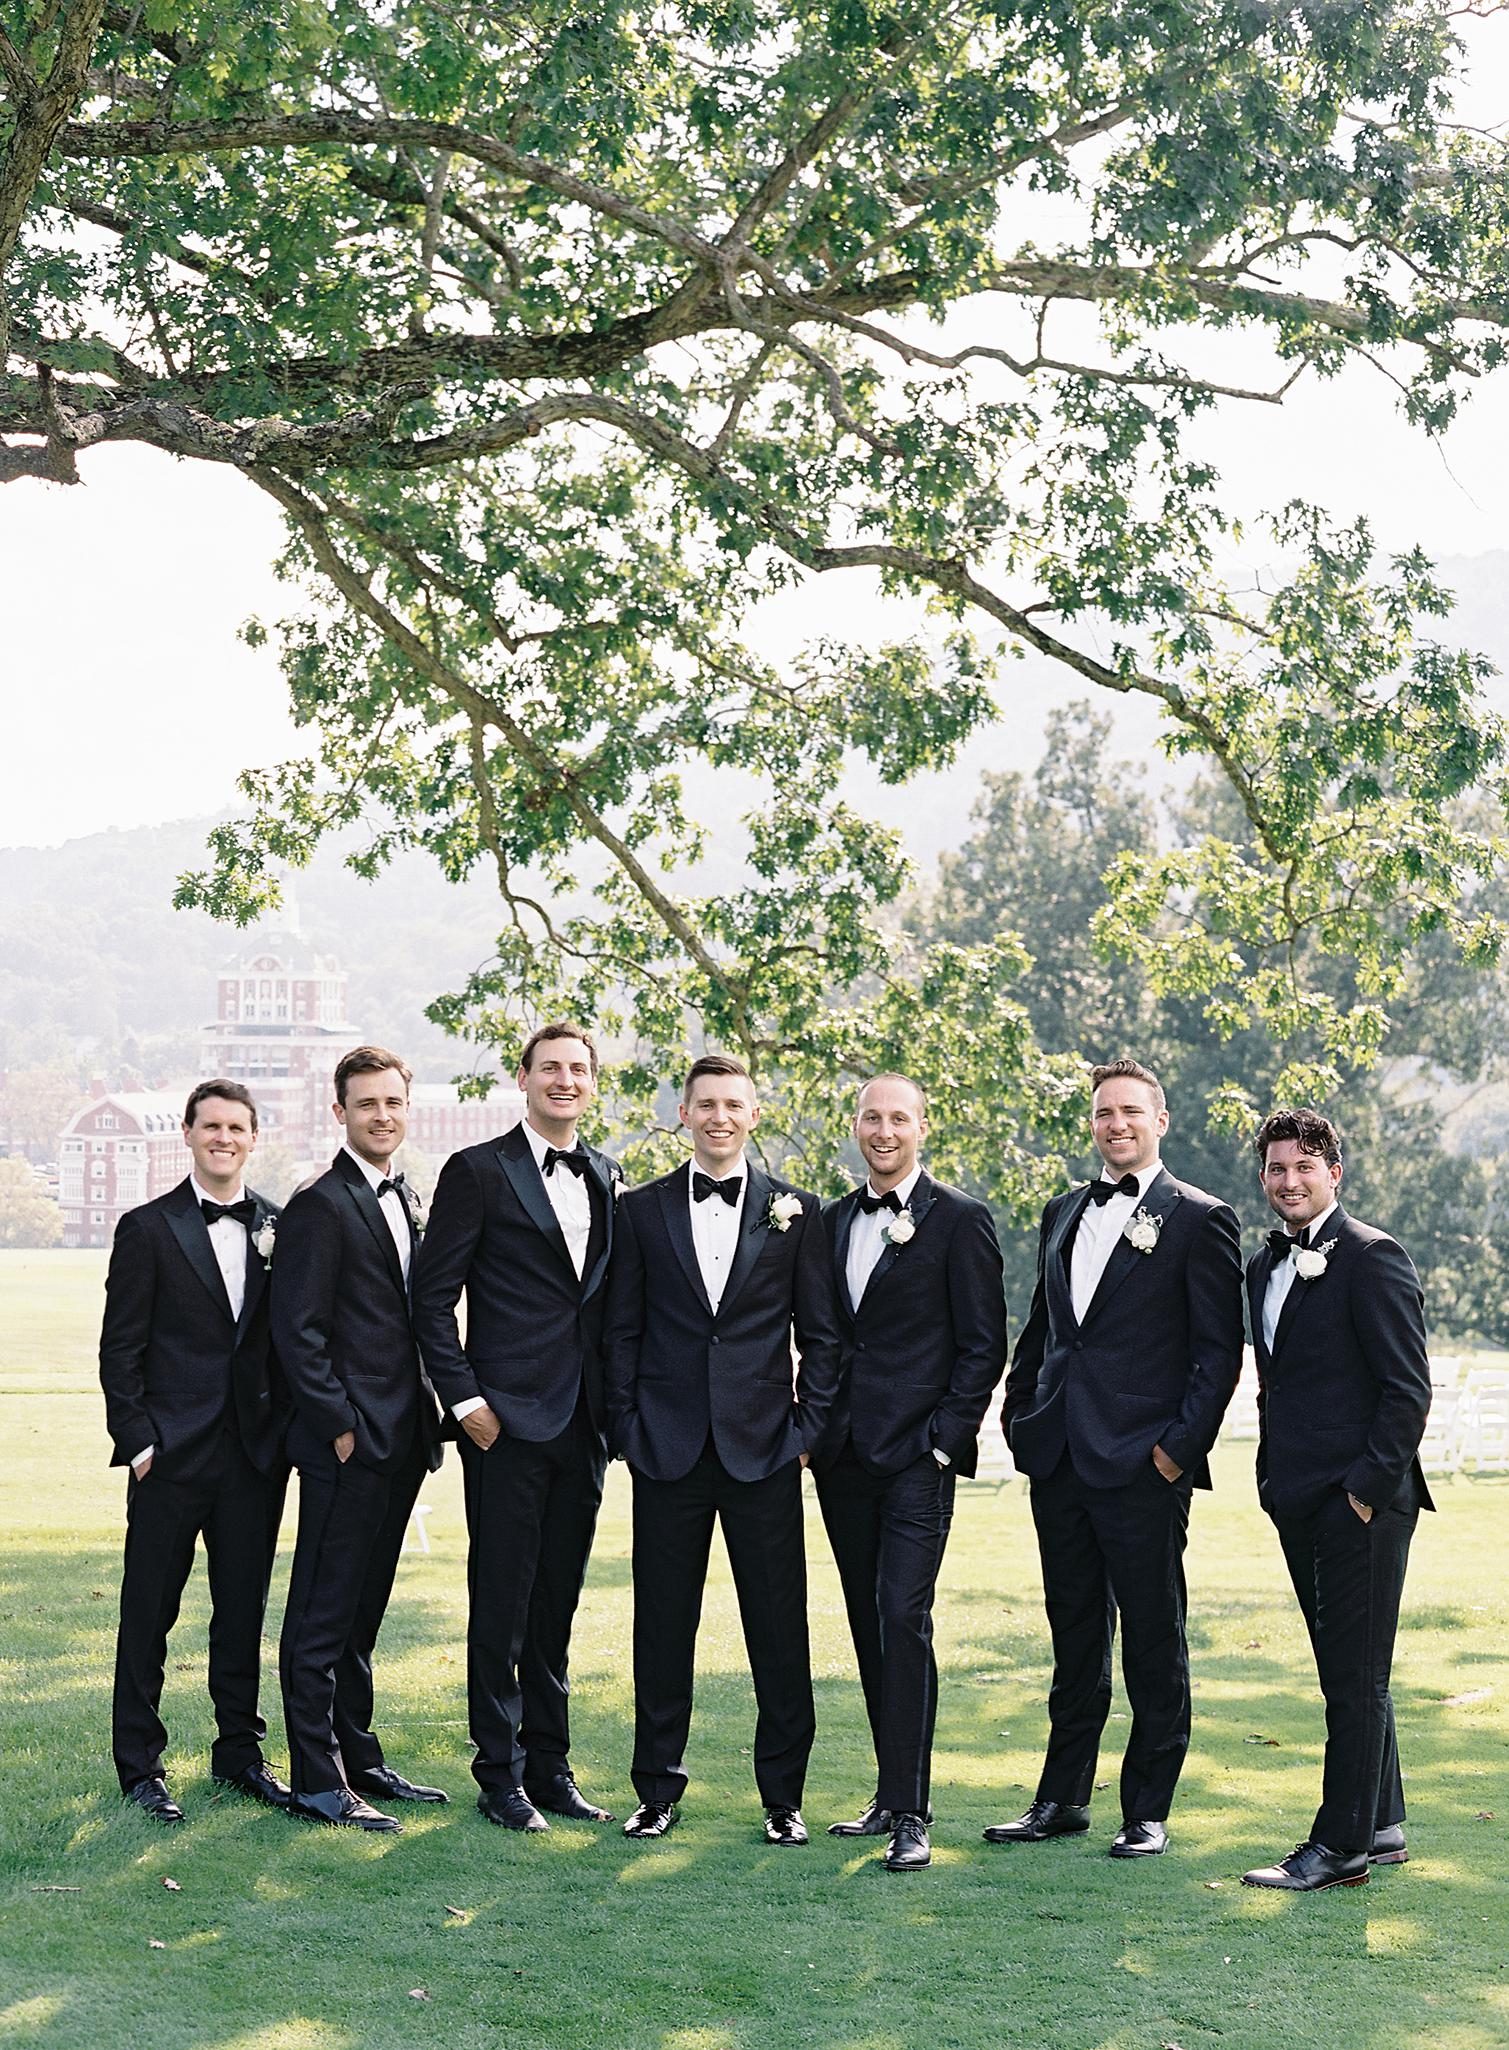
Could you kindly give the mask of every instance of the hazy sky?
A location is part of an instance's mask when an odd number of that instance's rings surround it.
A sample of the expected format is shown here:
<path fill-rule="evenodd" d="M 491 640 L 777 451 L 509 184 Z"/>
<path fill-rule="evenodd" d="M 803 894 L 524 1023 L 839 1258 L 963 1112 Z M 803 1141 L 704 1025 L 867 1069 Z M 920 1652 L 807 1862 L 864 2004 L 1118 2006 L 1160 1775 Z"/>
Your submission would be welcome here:
<path fill-rule="evenodd" d="M 252 653 L 236 637 L 249 614 L 271 621 L 298 600 L 271 575 L 281 527 L 271 502 L 232 473 L 130 446 L 95 451 L 82 460 L 83 488 L 19 482 L 0 488 L 0 598 L 6 623 L 0 653 L 7 744 L 0 756 L 0 845 L 49 844 L 103 828 L 143 825 L 218 809 L 232 799 L 238 770 L 277 759 L 297 748 L 272 647 Z M 1479 391 L 1439 447 L 1410 432 L 1398 417 L 1393 389 L 1380 377 L 1362 370 L 1326 385 L 1302 383 L 1284 408 L 1230 406 L 1208 430 L 1210 452 L 1228 480 L 1228 499 L 1250 513 L 1303 495 L 1346 515 L 1364 511 L 1387 546 L 1421 544 L 1434 556 L 1472 556 L 1509 547 L 1509 373 Z M 827 579 L 782 604 L 767 622 L 767 645 L 777 652 L 809 631 L 862 632 L 871 602 L 865 582 Z M 1475 78 L 1458 111 L 1474 123 L 1499 125 L 1509 114 L 1509 21 L 1470 24 Z M 1031 691 L 1021 716 L 970 751 L 978 762 L 1031 759 L 1046 693 Z"/>

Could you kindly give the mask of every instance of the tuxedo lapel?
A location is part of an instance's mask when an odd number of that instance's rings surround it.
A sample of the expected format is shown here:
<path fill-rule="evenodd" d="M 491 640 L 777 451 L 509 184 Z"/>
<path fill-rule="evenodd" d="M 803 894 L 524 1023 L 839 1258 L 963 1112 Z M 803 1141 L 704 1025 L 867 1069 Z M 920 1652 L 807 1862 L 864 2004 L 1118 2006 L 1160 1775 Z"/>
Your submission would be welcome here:
<path fill-rule="evenodd" d="M 773 1190 L 770 1178 L 751 1161 L 747 1167 L 747 1178 L 737 1246 L 719 1306 L 720 1313 L 730 1307 L 747 1281 L 763 1250 L 767 1239 L 776 1229 L 768 1222 Z"/>
<path fill-rule="evenodd" d="M 176 1198 L 165 1207 L 165 1214 L 175 1238 L 197 1277 L 208 1291 L 229 1322 L 233 1321 L 230 1301 L 198 1199 L 187 1179 L 174 1194 Z"/>
<path fill-rule="evenodd" d="M 603 1225 L 600 1246 L 590 1268 L 583 1276 L 580 1290 L 584 1301 L 594 1293 L 605 1276 L 612 1245 L 614 1218 L 614 1184 L 603 1156 L 588 1148 L 584 1148 L 587 1160 L 587 1180 L 591 1193 L 594 1215 L 601 1214 Z"/>
<path fill-rule="evenodd" d="M 1272 1357 L 1275 1363 L 1292 1334 L 1295 1324 L 1303 1321 L 1312 1290 L 1326 1285 L 1327 1276 L 1323 1275 L 1312 1281 L 1302 1280 L 1296 1268 L 1275 1329 Z M 1347 1221 L 1345 1213 L 1338 1207 L 1326 1221 L 1319 1243 L 1337 1242 L 1330 1258 L 1334 1259 L 1345 1243 L 1342 1237 Z"/>
<path fill-rule="evenodd" d="M 400 1297 L 406 1299 L 405 1281 L 398 1249 L 376 1193 L 354 1160 L 343 1151 L 337 1158 L 337 1164 L 345 1179 L 349 1194 L 364 1222 L 373 1235 Z"/>
<path fill-rule="evenodd" d="M 255 1237 L 269 1217 L 268 1205 L 257 1196 L 251 1231 L 248 1235 L 246 1272 L 241 1311 L 237 1323 L 238 1338 L 247 1327 L 265 1290 L 267 1281 L 267 1263 L 254 1244 Z"/>
<path fill-rule="evenodd" d="M 517 1126 L 499 1141 L 497 1151 L 501 1166 L 520 1203 L 567 1270 L 575 1287 L 580 1285 L 559 1224 L 545 1189 L 543 1179 L 523 1130 Z"/>
<path fill-rule="evenodd" d="M 689 1183 L 691 1170 L 689 1164 L 683 1164 L 661 1185 L 658 1194 L 663 1219 L 672 1247 L 696 1298 L 710 1316 L 714 1314 L 703 1282 L 692 1236 L 689 1212 Z"/>
<path fill-rule="evenodd" d="M 835 1216 L 834 1250 L 835 1284 L 839 1304 L 851 1323 L 857 1313 L 849 1291 L 847 1264 L 850 1241 L 856 1218 L 859 1213 L 859 1191 L 857 1187 L 840 1200 Z"/>
<path fill-rule="evenodd" d="M 1046 1285 L 1058 1317 L 1078 1325 L 1074 1315 L 1070 1269 L 1074 1235 L 1089 1205 L 1092 1184 L 1086 1184 L 1082 1189 L 1071 1192 L 1063 1204 L 1050 1237 L 1045 1259 Z"/>
<path fill-rule="evenodd" d="M 919 1229 L 936 1199 L 936 1186 L 930 1176 L 924 1171 L 915 1183 L 905 1208 L 911 1215 L 915 1228 Z M 877 1287 L 896 1265 L 905 1248 L 893 1241 L 885 1241 L 881 1255 L 867 1281 L 861 1307 L 870 1302 Z"/>
<path fill-rule="evenodd" d="M 1267 1288 L 1272 1275 L 1273 1257 L 1266 1245 L 1254 1259 L 1247 1272 L 1250 1319 L 1254 1349 L 1260 1363 L 1268 1363 L 1269 1356 L 1263 1333 L 1263 1317 Z"/>
<path fill-rule="evenodd" d="M 1150 1254 L 1140 1252 L 1132 1245 L 1123 1228 L 1105 1266 L 1087 1309 L 1081 1328 L 1086 1328 L 1141 1260 L 1159 1258 L 1157 1245 Z M 1163 1224 L 1182 1198 L 1166 1170 L 1161 1169 L 1132 1214 L 1145 1210 Z"/>

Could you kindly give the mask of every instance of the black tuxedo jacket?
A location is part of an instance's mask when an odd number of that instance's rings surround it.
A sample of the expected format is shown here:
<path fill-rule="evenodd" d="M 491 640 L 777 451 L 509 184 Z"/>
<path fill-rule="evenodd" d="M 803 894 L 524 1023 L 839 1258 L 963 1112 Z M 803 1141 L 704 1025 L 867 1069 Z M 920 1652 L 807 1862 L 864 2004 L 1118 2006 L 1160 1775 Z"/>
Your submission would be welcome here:
<path fill-rule="evenodd" d="M 1263 1304 L 1274 1260 L 1266 1244 L 1247 1265 L 1247 1287 L 1259 1382 L 1258 1491 L 1263 1506 L 1272 1514 L 1308 1514 L 1339 1488 L 1377 1509 L 1394 1505 L 1434 1509 L 1417 1456 L 1429 1409 L 1431 1394 L 1421 1285 L 1409 1256 L 1393 1238 L 1348 1216 L 1339 1205 L 1322 1228 L 1319 1244 L 1330 1247 L 1325 1274 L 1308 1281 L 1295 1275 L 1280 1313 L 1271 1357 L 1263 1340 Z"/>
<path fill-rule="evenodd" d="M 688 1474 L 711 1437 L 719 1457 L 735 1480 L 763 1480 L 822 1440 L 837 1390 L 840 1352 L 831 1268 L 818 1198 L 770 1176 L 750 1161 L 737 1248 L 716 1315 L 703 1288 L 687 1207 L 690 1165 L 625 1194 L 618 1205 L 617 1238 L 609 1274 L 605 1345 L 605 1384 L 610 1448 L 651 1479 L 669 1481 Z M 785 1193 L 799 1196 L 803 1209 L 784 1232 L 768 1223 L 772 1199 Z M 792 1328 L 801 1363 L 793 1378 Z"/>
<path fill-rule="evenodd" d="M 1090 1200 L 1089 1183 L 1054 1197 L 1043 1211 L 1034 1297 L 1008 1376 L 1002 1422 L 1017 1466 L 1031 1477 L 1047 1477 L 1068 1448 L 1077 1474 L 1091 1487 L 1123 1486 L 1148 1464 L 1155 1443 L 1201 1487 L 1211 1486 L 1207 1457 L 1240 1374 L 1243 1337 L 1238 1219 L 1227 1205 L 1160 1169 L 1140 1205 L 1161 1222 L 1154 1251 L 1138 1252 L 1124 1236 L 1116 1243 L 1082 1324 L 1073 1315 L 1069 1260 L 1075 1230 Z"/>
<path fill-rule="evenodd" d="M 335 1459 L 331 1442 L 349 1429 L 356 1436 L 353 1457 L 374 1471 L 389 1474 L 402 1465 L 419 1437 L 431 1469 L 440 1463 L 439 1422 L 435 1401 L 414 1338 L 401 1263 L 378 1198 L 354 1161 L 343 1149 L 330 1167 L 296 1192 L 283 1214 L 272 1266 L 271 1313 L 274 1344 L 290 1386 L 295 1414 L 288 1441 L 296 1463 Z"/>
<path fill-rule="evenodd" d="M 608 1156 L 584 1145 L 592 1219 L 583 1274 L 579 1280 L 524 1131 L 516 1126 L 510 1133 L 451 1155 L 439 1178 L 413 1281 L 414 1328 L 432 1382 L 447 1412 L 446 1431 L 454 1434 L 451 1405 L 482 1396 L 510 1436 L 543 1443 L 567 1428 L 584 1386 L 593 1420 L 602 1433 L 605 1418 L 601 1358 L 604 1285 L 613 1238 L 616 1189 L 623 1172 Z M 454 1311 L 464 1288 L 468 1331 L 462 1344 Z"/>
<path fill-rule="evenodd" d="M 879 1476 L 898 1472 L 938 1447 L 966 1477 L 976 1472 L 978 1427 L 1005 1366 L 1007 1338 L 1001 1255 L 993 1221 L 986 1205 L 923 1172 L 917 1178 L 908 1205 L 916 1230 L 910 1242 L 884 1247 L 855 1312 L 848 1292 L 847 1265 L 851 1233 L 859 1210 L 857 1189 L 827 1206 L 824 1220 L 831 1253 L 841 1336 L 841 1381 L 832 1419 L 812 1462 L 820 1470 L 836 1459 L 850 1439 L 860 1463 Z"/>
<path fill-rule="evenodd" d="M 202 1211 L 190 1180 L 120 1218 L 109 1261 L 99 1369 L 115 1466 L 155 1445 L 154 1471 L 169 1479 L 190 1480 L 212 1455 L 227 1417 L 233 1420 L 248 1459 L 266 1475 L 285 1468 L 281 1446 L 288 1419 L 288 1394 L 270 1347 L 266 1263 L 249 1241 L 243 1307 L 235 1320 Z M 278 1208 L 248 1189 L 255 1206 L 252 1231 L 279 1217 Z"/>

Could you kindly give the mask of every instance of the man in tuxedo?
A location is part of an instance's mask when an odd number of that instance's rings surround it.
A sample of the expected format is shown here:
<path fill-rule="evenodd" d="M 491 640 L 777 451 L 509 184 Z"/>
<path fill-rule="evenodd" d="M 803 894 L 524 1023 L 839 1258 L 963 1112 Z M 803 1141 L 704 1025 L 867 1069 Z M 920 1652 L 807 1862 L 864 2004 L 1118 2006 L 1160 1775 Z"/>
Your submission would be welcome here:
<path fill-rule="evenodd" d="M 1133 1716 L 1121 1774 L 1121 1826 L 1110 1848 L 1116 1858 L 1162 1853 L 1170 1807 L 1189 1741 L 1191 1712 L 1183 1562 L 1192 1487 L 1210 1487 L 1207 1457 L 1240 1374 L 1242 1348 L 1241 1269 L 1237 1218 L 1228 1206 L 1167 1173 L 1158 1152 L 1169 1122 L 1163 1089 L 1149 1069 L 1123 1058 L 1092 1070 L 1092 1136 L 1103 1163 L 1100 1179 L 1052 1198 L 1042 1217 L 1034 1298 L 1008 1376 L 1003 1421 L 1016 1464 L 1029 1478 L 1054 1656 L 1048 1748 L 1036 1795 L 1023 1817 L 984 1831 L 991 1843 L 1037 1842 L 1087 1829 L 1099 1744 L 1111 1700 L 1111 1659 L 1118 1609 L 1121 1617 L 1123 1673 Z"/>
<path fill-rule="evenodd" d="M 606 1460 L 600 1341 L 619 1166 L 577 1138 L 577 1124 L 595 1096 L 598 1056 L 587 1032 L 562 1020 L 537 1029 L 524 1046 L 517 1079 L 525 1098 L 525 1120 L 506 1135 L 452 1155 L 441 1174 L 415 1273 L 414 1326 L 434 1387 L 459 1428 L 469 1531 L 468 1699 L 481 1813 L 496 1824 L 529 1832 L 548 1828 L 544 1812 L 601 1823 L 614 1817 L 580 1792 L 569 1767 L 568 1646 L 600 1504 Z M 466 1291 L 466 1343 L 457 1330 L 456 1305 Z"/>
<path fill-rule="evenodd" d="M 424 1472 L 440 1464 L 439 1418 L 411 1327 L 408 1287 L 417 1238 L 417 1205 L 402 1175 L 388 1171 L 406 1133 L 410 1072 L 396 1054 L 365 1045 L 345 1055 L 336 1067 L 334 1112 L 347 1137 L 330 1168 L 299 1189 L 284 1212 L 272 1280 L 272 1329 L 295 1406 L 287 1444 L 301 1475 L 298 1533 L 280 1645 L 280 1671 L 291 1758 L 292 1812 L 336 1824 L 391 1832 L 401 1825 L 366 1799 L 444 1802 L 441 1790 L 413 1784 L 386 1764 L 373 1721 L 372 1652 L 389 1598 L 406 1528 Z"/>
<path fill-rule="evenodd" d="M 928 1175 L 917 1156 L 928 1129 L 924 1091 L 905 1075 L 881 1074 L 859 1091 L 853 1132 L 868 1169 L 868 1180 L 825 1211 L 843 1346 L 840 1390 L 825 1437 L 813 1457 L 819 1500 L 843 1587 L 877 1759 L 876 1793 L 860 1818 L 829 1827 L 838 1836 L 890 1835 L 884 1861 L 889 1870 L 908 1871 L 929 1865 L 929 1780 L 938 1683 L 932 1643 L 932 1605 L 952 1515 L 956 1475 L 975 1473 L 979 1424 L 1007 1359 L 1001 1252 L 987 1206 Z"/>
<path fill-rule="evenodd" d="M 1248 1265 L 1247 1285 L 1259 1380 L 1258 1490 L 1261 1504 L 1273 1520 L 1313 1647 L 1327 1719 L 1322 1798 L 1308 1838 L 1276 1864 L 1245 1873 L 1245 1884 L 1304 1892 L 1367 1883 L 1370 1863 L 1405 1863 L 1404 1803 L 1389 1679 L 1408 1552 L 1420 1511 L 1434 1509 L 1417 1456 L 1431 1399 L 1421 1285 L 1406 1251 L 1386 1233 L 1351 1218 L 1339 1203 L 1343 1151 L 1336 1126 L 1313 1109 L 1277 1110 L 1262 1124 L 1255 1141 L 1263 1190 L 1280 1223 Z"/>
<path fill-rule="evenodd" d="M 751 1076 L 731 1057 L 707 1054 L 691 1065 L 679 1114 L 693 1138 L 693 1161 L 622 1197 L 609 1289 L 604 1372 L 610 1447 L 628 1460 L 633 1476 L 635 1746 L 632 1775 L 640 1804 L 624 1827 L 630 1838 L 660 1838 L 673 1826 L 688 1779 L 684 1758 L 692 1711 L 695 1642 L 714 1523 L 721 1523 L 734 1578 L 758 1706 L 753 1759 L 769 1843 L 786 1848 L 809 1841 L 799 1809 L 815 1726 L 808 1642 L 801 1469 L 823 1433 L 838 1385 L 839 1349 L 830 1263 L 817 1198 L 769 1175 L 743 1152 L 760 1114 Z M 792 1327 L 801 1363 L 793 1378 Z"/>
<path fill-rule="evenodd" d="M 262 1628 L 288 1470 L 283 1448 L 287 1398 L 269 1344 L 266 1265 L 279 1210 L 243 1184 L 259 1125 L 255 1103 L 243 1084 L 219 1078 L 199 1084 L 188 1097 L 183 1129 L 193 1169 L 178 1187 L 121 1217 L 110 1254 L 99 1366 L 115 1465 L 129 1466 L 127 1525 L 113 1699 L 113 1757 L 125 1796 L 166 1824 L 184 1819 L 161 1771 L 166 1732 L 159 1715 L 166 1649 L 201 1532 L 205 1542 L 211 1598 L 208 1681 L 217 1723 L 211 1770 L 216 1780 L 273 1806 L 287 1806 L 289 1791 L 266 1766 L 261 1748 L 267 1732 L 258 1707 Z"/>

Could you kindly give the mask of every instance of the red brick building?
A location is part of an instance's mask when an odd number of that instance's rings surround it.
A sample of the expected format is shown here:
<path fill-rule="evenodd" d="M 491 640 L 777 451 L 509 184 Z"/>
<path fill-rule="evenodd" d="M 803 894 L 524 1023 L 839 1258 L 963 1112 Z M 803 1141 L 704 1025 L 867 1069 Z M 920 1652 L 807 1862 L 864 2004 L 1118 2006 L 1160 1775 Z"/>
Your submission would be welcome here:
<path fill-rule="evenodd" d="M 64 1217 L 65 1247 L 101 1247 L 110 1245 L 120 1214 L 167 1191 L 187 1174 L 192 1164 L 180 1128 L 188 1089 L 177 1095 L 166 1092 L 108 1092 L 88 1104 L 71 1119 L 59 1143 L 59 1201 Z"/>

